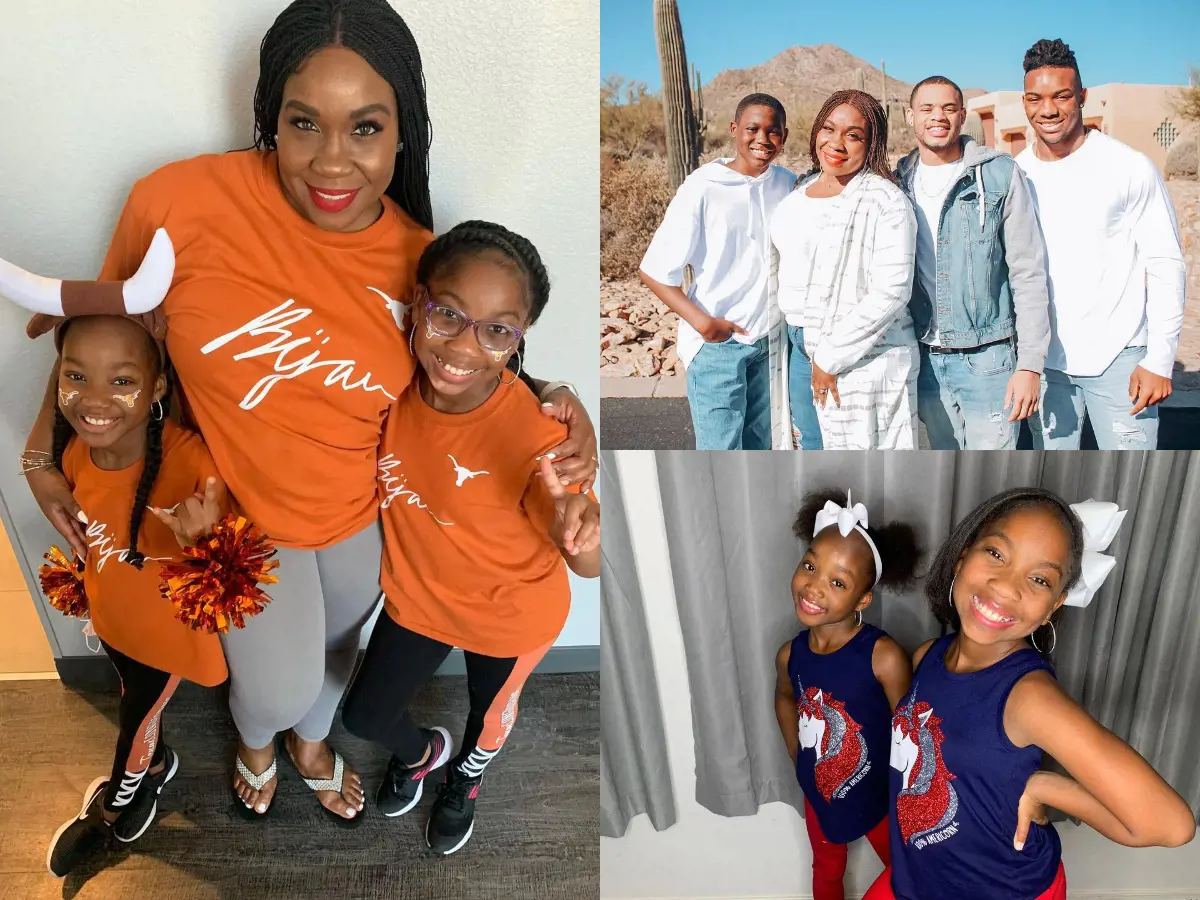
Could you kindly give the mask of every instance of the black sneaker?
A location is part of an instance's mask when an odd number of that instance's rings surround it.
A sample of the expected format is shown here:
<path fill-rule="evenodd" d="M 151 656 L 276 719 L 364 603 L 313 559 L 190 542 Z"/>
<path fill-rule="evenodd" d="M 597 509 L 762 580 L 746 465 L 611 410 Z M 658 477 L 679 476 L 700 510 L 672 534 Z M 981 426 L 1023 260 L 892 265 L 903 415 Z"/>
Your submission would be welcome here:
<path fill-rule="evenodd" d="M 450 855 L 463 847 L 471 837 L 476 803 L 482 778 L 467 778 L 455 769 L 447 770 L 445 782 L 438 785 L 438 797 L 433 807 L 431 816 L 426 828 L 426 842 L 432 851 L 442 856 Z"/>
<path fill-rule="evenodd" d="M 165 763 L 163 770 L 156 775 L 147 772 L 142 778 L 130 803 L 121 813 L 113 826 L 113 834 L 120 841 L 127 843 L 137 840 L 147 830 L 155 818 L 158 798 L 163 788 L 177 773 L 179 766 L 179 757 L 172 749 L 164 745 Z"/>
<path fill-rule="evenodd" d="M 47 866 L 50 872 L 57 877 L 64 877 L 89 857 L 104 848 L 111 833 L 111 827 L 102 816 L 104 791 L 109 781 L 107 775 L 94 780 L 85 792 L 83 805 L 78 816 L 63 823 L 54 834 L 47 853 Z"/>
<path fill-rule="evenodd" d="M 452 754 L 452 743 L 448 730 L 438 726 L 431 729 L 421 729 L 428 739 L 430 748 L 429 759 L 423 766 L 415 769 L 406 767 L 393 756 L 389 763 L 384 779 L 377 793 L 376 802 L 386 817 L 397 817 L 411 810 L 419 801 L 422 795 L 424 778 L 432 771 L 444 765 Z"/>

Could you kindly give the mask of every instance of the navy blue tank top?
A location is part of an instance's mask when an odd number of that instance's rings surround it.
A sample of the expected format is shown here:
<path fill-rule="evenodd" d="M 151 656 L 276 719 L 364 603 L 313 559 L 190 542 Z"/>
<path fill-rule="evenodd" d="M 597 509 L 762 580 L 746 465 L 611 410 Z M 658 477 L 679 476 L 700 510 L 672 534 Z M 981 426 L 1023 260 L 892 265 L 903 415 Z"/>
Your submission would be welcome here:
<path fill-rule="evenodd" d="M 1023 850 L 1019 852 L 1013 846 L 1018 804 L 1028 778 L 1040 768 L 1043 752 L 1035 746 L 1017 748 L 1004 732 L 1003 717 L 1007 698 L 1018 680 L 1031 672 L 1054 669 L 1033 649 L 1022 649 L 980 672 L 957 674 L 946 670 L 945 655 L 955 635 L 947 634 L 930 646 L 917 669 L 910 692 L 897 710 L 892 725 L 890 767 L 892 804 L 889 822 L 893 892 L 897 900 L 961 900 L 968 897 L 985 897 L 989 900 L 1032 900 L 1048 889 L 1056 876 L 1062 850 L 1054 827 L 1032 824 Z"/>
<path fill-rule="evenodd" d="M 826 839 L 843 845 L 862 837 L 888 815 L 888 772 L 885 761 L 889 750 L 891 709 L 887 696 L 872 671 L 872 655 L 876 641 L 886 634 L 868 623 L 842 647 L 830 654 L 816 654 L 809 648 L 809 631 L 803 631 L 792 641 L 788 670 L 797 704 L 799 739 L 796 775 Z"/>

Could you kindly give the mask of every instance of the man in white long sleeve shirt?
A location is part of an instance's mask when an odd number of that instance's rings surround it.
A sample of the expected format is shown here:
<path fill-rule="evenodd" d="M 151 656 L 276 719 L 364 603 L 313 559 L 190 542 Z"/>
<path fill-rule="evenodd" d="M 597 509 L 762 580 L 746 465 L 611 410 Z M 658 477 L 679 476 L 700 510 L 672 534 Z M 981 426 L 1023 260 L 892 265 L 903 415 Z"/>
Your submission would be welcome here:
<path fill-rule="evenodd" d="M 1171 394 L 1171 377 L 1181 329 L 1185 298 L 1185 271 L 1178 229 L 1171 202 L 1157 169 L 1144 155 L 1102 133 L 1084 129 L 1081 112 L 1086 98 L 1074 53 L 1060 40 L 1041 40 L 1025 56 L 1024 106 L 1036 140 L 1015 159 L 1029 181 L 1046 245 L 1052 332 L 1043 378 L 1039 413 L 1030 419 L 1035 448 L 1078 449 L 1085 417 L 1090 418 L 1099 449 L 1156 449 L 1159 403 Z"/>

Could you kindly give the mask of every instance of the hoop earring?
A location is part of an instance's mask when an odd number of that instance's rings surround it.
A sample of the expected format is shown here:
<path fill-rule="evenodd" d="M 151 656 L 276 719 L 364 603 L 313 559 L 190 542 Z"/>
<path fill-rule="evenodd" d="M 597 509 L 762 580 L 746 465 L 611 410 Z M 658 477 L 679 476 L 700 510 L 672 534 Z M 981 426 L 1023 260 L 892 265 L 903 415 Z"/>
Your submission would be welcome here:
<path fill-rule="evenodd" d="M 408 343 L 410 351 L 410 355 L 415 358 L 414 340 L 416 328 L 415 322 L 410 329 L 409 339 Z"/>
<path fill-rule="evenodd" d="M 151 406 L 151 416 L 156 421 L 162 421 L 164 414 L 164 408 L 160 401 L 154 400 Z"/>
<path fill-rule="evenodd" d="M 1053 654 L 1057 642 L 1056 629 L 1053 622 L 1047 622 L 1051 628 L 1051 644 L 1048 650 L 1044 651 L 1045 655 Z M 1036 640 L 1033 634 L 1031 634 L 1030 639 L 1034 649 L 1040 653 L 1044 652 L 1038 646 Z"/>
<path fill-rule="evenodd" d="M 1053 622 L 1049 622 L 1051 629 L 1052 638 L 1050 647 L 1048 650 L 1044 651 L 1046 655 L 1053 653 L 1057 642 L 1056 629 Z M 1037 643 L 1033 633 L 1030 636 L 1030 640 L 1035 650 L 1042 654 L 1043 652 Z"/>
<path fill-rule="evenodd" d="M 861 610 L 855 610 L 855 626 L 863 626 L 863 616 Z"/>
<path fill-rule="evenodd" d="M 503 380 L 503 375 L 505 371 L 512 371 L 506 366 L 501 371 L 498 377 L 499 382 L 502 384 L 511 384 L 519 379 L 519 374 L 522 368 L 522 360 L 519 349 L 516 353 L 518 363 L 518 367 L 511 380 L 507 382 Z"/>

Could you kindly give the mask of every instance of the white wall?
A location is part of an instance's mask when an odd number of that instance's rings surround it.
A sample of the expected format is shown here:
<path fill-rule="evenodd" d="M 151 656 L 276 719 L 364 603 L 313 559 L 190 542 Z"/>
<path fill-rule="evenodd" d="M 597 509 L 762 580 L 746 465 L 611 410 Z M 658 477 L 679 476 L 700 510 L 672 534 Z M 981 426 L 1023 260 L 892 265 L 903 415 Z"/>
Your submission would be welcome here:
<path fill-rule="evenodd" d="M 133 181 L 171 159 L 250 146 L 252 134 L 251 106 L 261 37 L 287 0 L 121 0 L 47 0 L 35 3 L 5 3 L 0 37 L 0 123 L 0 255 L 34 272 L 85 279 L 97 272 L 122 203 Z M 599 427 L 598 370 L 594 358 L 599 217 L 596 85 L 599 71 L 599 0 L 394 0 L 418 40 L 425 66 L 434 136 L 431 154 L 434 216 L 439 232 L 466 218 L 492 218 L 528 236 L 541 251 L 555 284 L 552 300 L 530 337 L 527 368 L 539 376 L 575 382 Z M 31 575 L 54 535 L 29 495 L 15 463 L 42 396 L 52 356 L 50 341 L 31 342 L 23 337 L 24 314 L 0 302 L 0 510 Z M 573 610 L 559 645 L 594 645 L 599 643 L 598 583 L 575 580 Z M 76 626 L 48 611 L 65 655 L 86 653 Z"/>
<path fill-rule="evenodd" d="M 636 555 L 659 688 L 662 697 L 672 781 L 678 810 L 677 825 L 656 833 L 645 816 L 636 817 L 624 838 L 601 838 L 601 896 L 607 900 L 727 898 L 731 900 L 811 898 L 811 855 L 803 821 L 791 807 L 781 803 L 767 804 L 753 817 L 730 818 L 715 816 L 695 802 L 695 761 L 689 688 L 653 453 L 642 451 L 623 451 L 616 453 L 629 526 Z M 1132 850 L 1111 843 L 1089 828 L 1059 825 L 1071 900 L 1098 897 L 1156 897 L 1177 900 L 1200 896 L 1200 840 L 1184 848 Z M 883 868 L 865 841 L 860 841 L 851 849 L 847 883 L 848 895 L 860 897 Z"/>

